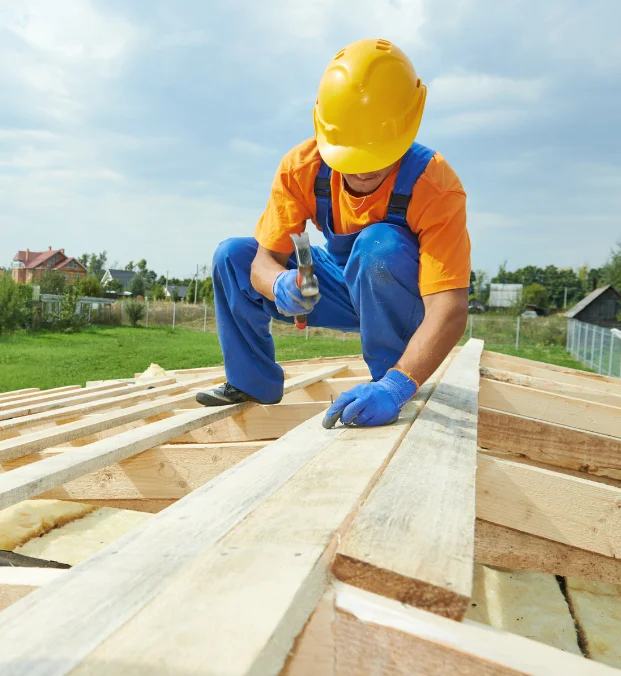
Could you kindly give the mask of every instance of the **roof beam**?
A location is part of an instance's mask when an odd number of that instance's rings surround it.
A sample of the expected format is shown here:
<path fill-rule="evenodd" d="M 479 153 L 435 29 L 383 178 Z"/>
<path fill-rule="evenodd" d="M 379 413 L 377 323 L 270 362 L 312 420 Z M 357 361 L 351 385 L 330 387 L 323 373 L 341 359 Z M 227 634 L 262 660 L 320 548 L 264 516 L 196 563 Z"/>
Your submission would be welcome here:
<path fill-rule="evenodd" d="M 472 590 L 475 508 L 474 486 L 477 458 L 477 419 L 479 380 L 479 365 L 483 342 L 471 339 L 453 359 L 426 405 L 357 516 L 338 550 L 333 569 L 336 578 L 370 591 L 456 619 L 461 619 L 466 611 Z"/>
<path fill-rule="evenodd" d="M 483 407 L 576 428 L 591 432 L 621 437 L 621 409 L 615 407 L 551 393 L 483 378 L 481 384 L 479 403 Z"/>
<path fill-rule="evenodd" d="M 478 519 L 476 525 L 475 558 L 476 563 L 504 568 L 517 569 L 570 577 L 601 581 L 619 585 L 621 581 L 621 560 L 588 551 L 535 536 Z"/>
<path fill-rule="evenodd" d="M 479 453 L 476 483 L 476 499 L 477 517 L 493 523 L 575 547 L 608 556 L 621 558 L 621 488 L 485 454 Z"/>
<path fill-rule="evenodd" d="M 506 370 L 481 366 L 481 376 L 489 380 L 493 380 L 558 394 L 621 408 L 621 389 L 618 395 L 584 385 L 577 385 L 566 383 L 561 383 L 555 380 L 529 376 Z"/>
<path fill-rule="evenodd" d="M 478 439 L 480 448 L 501 451 L 549 465 L 621 479 L 621 438 L 608 436 L 580 430 L 564 425 L 541 421 L 513 414 L 481 407 L 479 411 Z"/>

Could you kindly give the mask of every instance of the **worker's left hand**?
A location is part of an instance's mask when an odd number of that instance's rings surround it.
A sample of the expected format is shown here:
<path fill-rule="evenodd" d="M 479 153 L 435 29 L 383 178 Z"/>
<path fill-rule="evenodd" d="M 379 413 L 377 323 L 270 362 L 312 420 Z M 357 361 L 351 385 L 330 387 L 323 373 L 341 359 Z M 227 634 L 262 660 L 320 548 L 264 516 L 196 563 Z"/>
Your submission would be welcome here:
<path fill-rule="evenodd" d="M 397 420 L 401 409 L 416 393 L 419 387 L 416 381 L 400 370 L 390 369 L 382 379 L 377 382 L 367 383 L 356 386 L 350 390 L 341 394 L 328 410 L 322 425 L 327 428 L 332 428 L 339 418 L 343 424 L 354 424 L 358 426 L 375 426 L 393 423 Z"/>

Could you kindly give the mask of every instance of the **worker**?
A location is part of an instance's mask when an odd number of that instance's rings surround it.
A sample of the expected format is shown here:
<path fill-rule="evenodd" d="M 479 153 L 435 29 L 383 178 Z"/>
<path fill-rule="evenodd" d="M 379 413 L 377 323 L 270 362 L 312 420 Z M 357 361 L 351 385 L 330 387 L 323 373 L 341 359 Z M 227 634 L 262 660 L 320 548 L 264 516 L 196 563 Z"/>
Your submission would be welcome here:
<path fill-rule="evenodd" d="M 369 39 L 352 43 L 336 55 L 322 76 L 314 111 L 315 137 L 299 144 L 284 156 L 276 173 L 269 200 L 252 237 L 226 239 L 218 246 L 213 261 L 213 278 L 217 326 L 224 357 L 227 382 L 195 397 L 201 405 L 214 406 L 250 401 L 273 405 L 283 398 L 284 371 L 275 361 L 275 349 L 270 330 L 270 318 L 292 322 L 294 315 L 307 314 L 308 326 L 360 333 L 363 356 L 373 379 L 339 395 L 327 415 L 346 424 L 369 426 L 390 424 L 461 338 L 467 322 L 470 269 L 470 242 L 466 226 L 466 195 L 459 179 L 442 155 L 414 141 L 420 126 L 427 92 L 406 54 L 389 41 Z M 303 232 L 310 219 L 326 238 L 326 246 L 311 248 L 319 294 L 303 298 L 296 284 L 296 262 L 291 235 Z"/>

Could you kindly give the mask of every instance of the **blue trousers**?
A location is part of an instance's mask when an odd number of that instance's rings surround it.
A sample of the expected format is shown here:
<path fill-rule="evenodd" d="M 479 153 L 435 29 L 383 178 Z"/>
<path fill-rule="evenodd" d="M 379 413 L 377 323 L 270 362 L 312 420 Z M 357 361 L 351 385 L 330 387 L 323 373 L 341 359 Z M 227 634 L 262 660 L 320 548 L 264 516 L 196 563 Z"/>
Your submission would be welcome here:
<path fill-rule="evenodd" d="M 400 359 L 410 339 L 424 318 L 424 308 L 418 285 L 419 253 L 417 237 L 406 228 L 386 223 L 379 223 L 364 228 L 354 241 L 349 258 L 343 268 L 339 266 L 327 250 L 313 246 L 313 257 L 321 298 L 307 318 L 309 326 L 330 328 L 341 331 L 360 332 L 364 358 L 374 379 L 379 379 Z M 284 375 L 282 368 L 275 362 L 275 347 L 269 328 L 270 318 L 293 323 L 293 318 L 284 316 L 277 311 L 275 304 L 255 291 L 250 282 L 250 268 L 258 247 L 255 238 L 231 238 L 222 242 L 214 254 L 213 275 L 217 328 L 224 356 L 226 375 L 229 383 L 265 403 L 274 403 L 282 399 Z M 297 267 L 293 255 L 286 266 L 290 269 Z"/>

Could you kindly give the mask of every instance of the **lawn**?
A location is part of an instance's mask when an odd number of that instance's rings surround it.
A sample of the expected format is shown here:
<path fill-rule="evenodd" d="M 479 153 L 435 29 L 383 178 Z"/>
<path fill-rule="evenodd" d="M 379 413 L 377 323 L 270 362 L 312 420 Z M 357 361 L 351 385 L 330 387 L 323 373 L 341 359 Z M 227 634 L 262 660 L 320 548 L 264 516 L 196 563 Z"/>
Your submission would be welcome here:
<path fill-rule="evenodd" d="M 92 327 L 80 333 L 67 335 L 47 332 L 31 333 L 23 332 L 11 337 L 0 338 L 0 392 L 30 387 L 49 388 L 72 384 L 83 384 L 88 380 L 132 377 L 135 373 L 143 371 L 153 362 L 167 369 L 201 367 L 222 364 L 222 356 L 216 334 L 183 329 L 173 330 L 169 328 Z M 313 335 L 305 342 L 303 335 L 296 332 L 285 335 L 276 335 L 277 358 L 282 360 L 357 354 L 361 351 L 360 341 L 349 333 L 343 341 L 341 334 Z M 575 368 L 584 368 L 580 363 L 571 359 L 562 346 L 547 347 L 525 345 L 517 351 L 504 340 L 498 346 L 488 339 L 485 347 L 490 350 Z"/>
<path fill-rule="evenodd" d="M 167 369 L 201 367 L 222 364 L 222 355 L 216 335 L 183 329 L 175 330 L 164 328 L 94 327 L 77 334 L 65 334 L 46 332 L 33 333 L 23 332 L 11 337 L 0 337 L 0 392 L 31 387 L 49 388 L 72 384 L 83 384 L 88 380 L 132 377 L 135 373 L 143 371 L 153 362 Z M 316 337 L 306 342 L 301 335 L 292 337 L 276 337 L 277 358 L 281 360 L 298 359 L 322 356 L 334 356 L 361 353 L 360 341 L 350 337 L 346 340 Z"/>

